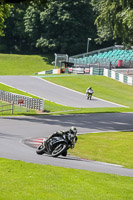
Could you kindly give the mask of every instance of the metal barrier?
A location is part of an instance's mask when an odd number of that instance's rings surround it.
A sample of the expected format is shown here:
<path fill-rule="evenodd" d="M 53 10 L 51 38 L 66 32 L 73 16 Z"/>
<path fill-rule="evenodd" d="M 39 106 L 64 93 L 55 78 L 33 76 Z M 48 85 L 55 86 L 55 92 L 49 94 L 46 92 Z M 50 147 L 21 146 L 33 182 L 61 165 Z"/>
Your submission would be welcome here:
<path fill-rule="evenodd" d="M 13 114 L 13 105 L 15 104 L 11 103 L 10 104 L 4 105 L 0 105 L 0 112 L 2 112 L 2 113 L 6 111 L 11 111 L 11 114 Z M 11 106 L 10 107 L 10 108 L 7 107 Z M 6 107 L 8 108 L 5 108 Z M 4 109 L 3 110 L 3 108 L 4 108 Z"/>
<path fill-rule="evenodd" d="M 88 68 L 79 67 L 77 68 L 68 68 L 68 73 L 82 74 L 89 74 L 90 73 L 90 69 Z"/>
<path fill-rule="evenodd" d="M 120 74 L 119 72 L 114 70 L 104 69 L 103 74 L 103 75 L 111 78 L 126 84 L 133 86 L 133 77 L 130 75 L 128 75 L 129 72 L 128 71 L 131 69 L 127 69 L 127 71 L 128 73 L 126 75 L 124 71 L 123 73 L 121 69 Z"/>
<path fill-rule="evenodd" d="M 33 109 L 37 110 L 44 111 L 44 100 L 42 99 L 33 98 L 25 96 L 12 93 L 8 92 L 7 92 L 0 90 L 0 100 L 3 101 L 7 102 L 12 103 L 12 102 L 17 105 L 20 105 L 29 109 Z"/>

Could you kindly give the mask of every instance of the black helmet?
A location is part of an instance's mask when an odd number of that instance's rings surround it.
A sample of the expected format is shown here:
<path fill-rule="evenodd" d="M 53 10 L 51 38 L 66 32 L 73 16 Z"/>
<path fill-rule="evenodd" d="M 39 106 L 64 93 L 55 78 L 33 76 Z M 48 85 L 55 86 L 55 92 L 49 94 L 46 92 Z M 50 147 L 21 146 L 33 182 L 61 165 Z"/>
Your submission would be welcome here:
<path fill-rule="evenodd" d="M 77 131 L 76 127 L 73 126 L 70 128 L 70 132 L 74 134 L 75 135 L 76 135 Z"/>

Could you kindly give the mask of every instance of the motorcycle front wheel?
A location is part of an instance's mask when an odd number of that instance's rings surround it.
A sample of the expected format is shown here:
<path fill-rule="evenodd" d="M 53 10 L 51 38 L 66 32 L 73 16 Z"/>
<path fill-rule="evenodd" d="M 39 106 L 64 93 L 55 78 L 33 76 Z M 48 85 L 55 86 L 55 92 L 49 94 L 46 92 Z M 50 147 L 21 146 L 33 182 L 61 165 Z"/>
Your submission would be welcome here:
<path fill-rule="evenodd" d="M 65 152 L 67 148 L 67 145 L 65 143 L 61 143 L 57 145 L 56 145 L 53 150 L 51 154 L 53 158 L 54 157 L 57 157 L 62 154 L 63 154 L 64 150 Z"/>
<path fill-rule="evenodd" d="M 37 148 L 36 153 L 40 155 L 41 155 L 45 153 L 45 146 L 42 144 Z"/>

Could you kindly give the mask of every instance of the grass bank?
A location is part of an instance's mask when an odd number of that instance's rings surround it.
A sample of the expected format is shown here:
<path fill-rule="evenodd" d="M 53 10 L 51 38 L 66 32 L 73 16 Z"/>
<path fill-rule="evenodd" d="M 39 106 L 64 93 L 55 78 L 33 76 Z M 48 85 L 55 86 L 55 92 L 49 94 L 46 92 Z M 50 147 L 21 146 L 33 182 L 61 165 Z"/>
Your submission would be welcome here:
<path fill-rule="evenodd" d="M 133 169 L 133 155 L 132 150 L 133 152 L 133 132 L 104 132 L 102 133 L 92 133 L 81 135 L 78 136 L 78 141 L 73 150 L 70 150 L 70 154 L 71 153 L 79 157 L 86 158 L 86 159 L 99 161 L 116 164 L 121 165 L 124 167 Z"/>
<path fill-rule="evenodd" d="M 4 159 L 0 159 L 0 175 L 1 179 L 0 184 L 0 199 L 3 200 L 36 200 L 52 200 L 50 199 L 59 200 L 84 200 L 88 199 L 95 200 L 132 200 L 133 192 L 133 178 L 107 174 L 101 173 L 91 172 L 83 170 L 70 169 L 45 165 L 41 165 L 28 163 L 23 162 Z"/>
<path fill-rule="evenodd" d="M 54 59 L 52 56 L 46 57 L 41 56 L 37 55 L 25 55 L 7 54 L 0 54 L 0 75 L 31 75 L 38 72 L 46 70 L 53 69 L 53 66 L 50 64 L 53 59 Z"/>

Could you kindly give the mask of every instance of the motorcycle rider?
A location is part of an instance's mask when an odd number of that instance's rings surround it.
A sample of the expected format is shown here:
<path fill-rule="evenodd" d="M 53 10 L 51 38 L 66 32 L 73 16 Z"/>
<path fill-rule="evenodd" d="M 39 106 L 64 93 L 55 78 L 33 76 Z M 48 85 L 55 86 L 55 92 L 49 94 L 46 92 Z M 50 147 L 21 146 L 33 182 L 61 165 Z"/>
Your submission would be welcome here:
<path fill-rule="evenodd" d="M 51 138 L 58 136 L 64 137 L 63 136 L 64 134 L 67 138 L 69 134 L 69 133 L 73 134 L 75 138 L 75 144 L 77 141 L 77 131 L 76 127 L 72 126 L 69 130 L 65 131 L 59 131 L 54 133 L 45 141 L 45 145 L 46 149 L 49 148 L 48 145 L 47 145 Z M 66 156 L 67 155 L 67 151 L 62 154 L 64 156 Z M 74 144 L 70 144 L 71 148 L 74 148 Z"/>
<path fill-rule="evenodd" d="M 92 95 L 93 94 L 93 90 L 92 87 L 88 87 L 86 91 L 86 95 Z"/>

